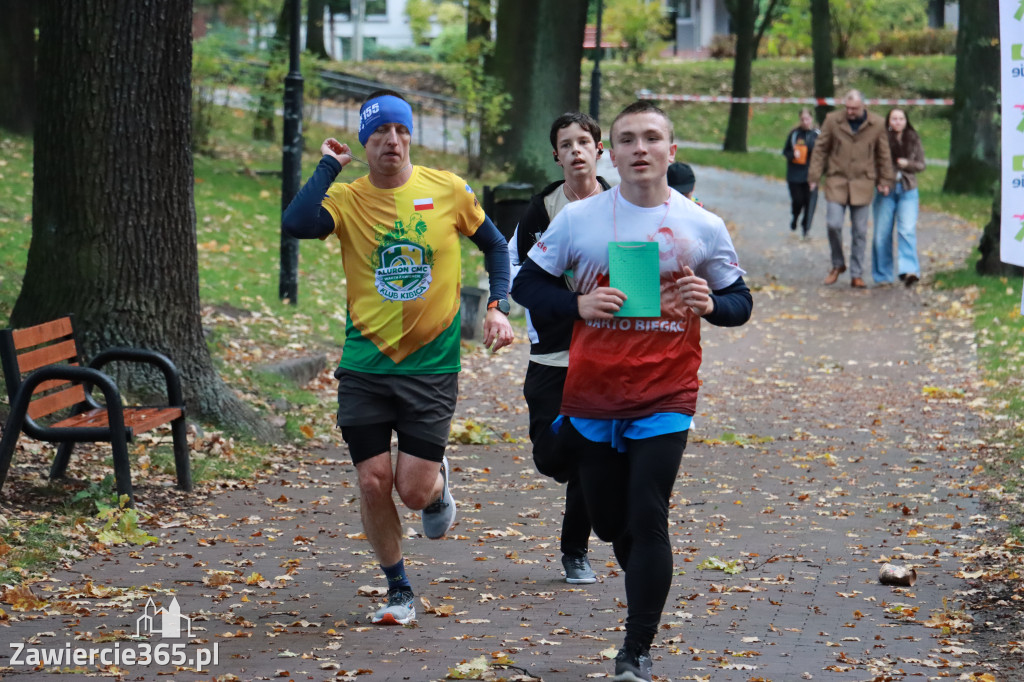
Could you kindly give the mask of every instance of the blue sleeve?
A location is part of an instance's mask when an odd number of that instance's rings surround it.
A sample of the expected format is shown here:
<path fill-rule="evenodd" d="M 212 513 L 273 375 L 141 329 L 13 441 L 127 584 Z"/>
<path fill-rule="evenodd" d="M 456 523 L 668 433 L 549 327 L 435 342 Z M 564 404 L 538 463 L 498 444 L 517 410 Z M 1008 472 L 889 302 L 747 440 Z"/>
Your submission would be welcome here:
<path fill-rule="evenodd" d="M 579 319 L 579 309 L 577 299 L 577 293 L 566 289 L 563 281 L 560 277 L 551 275 L 527 257 L 523 260 L 522 265 L 513 283 L 512 292 L 514 299 L 529 310 L 531 314 L 545 317 Z"/>
<path fill-rule="evenodd" d="M 332 233 L 335 228 L 334 220 L 330 213 L 322 207 L 322 202 L 329 188 L 341 170 L 341 165 L 337 160 L 324 155 L 313 174 L 292 200 L 282 215 L 282 230 L 290 236 L 303 239 L 324 237 Z"/>
<path fill-rule="evenodd" d="M 712 324 L 719 326 L 741 326 L 749 320 L 753 306 L 751 292 L 741 277 L 727 287 L 713 291 L 711 297 L 715 304 L 714 311 L 703 318 Z"/>
<path fill-rule="evenodd" d="M 468 238 L 484 253 L 484 266 L 488 274 L 489 286 L 489 297 L 488 302 L 506 299 L 509 293 L 510 273 L 511 273 L 507 242 L 491 220 L 487 216 L 474 234 Z"/>

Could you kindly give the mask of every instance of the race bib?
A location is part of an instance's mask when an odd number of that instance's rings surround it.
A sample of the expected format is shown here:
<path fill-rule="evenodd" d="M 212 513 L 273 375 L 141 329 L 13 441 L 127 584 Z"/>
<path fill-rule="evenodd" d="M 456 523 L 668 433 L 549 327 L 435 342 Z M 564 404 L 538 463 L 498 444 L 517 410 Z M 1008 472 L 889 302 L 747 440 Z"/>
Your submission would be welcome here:
<path fill-rule="evenodd" d="M 806 165 L 808 161 L 808 147 L 802 140 L 793 145 L 793 158 L 792 160 L 794 164 L 802 165 Z"/>

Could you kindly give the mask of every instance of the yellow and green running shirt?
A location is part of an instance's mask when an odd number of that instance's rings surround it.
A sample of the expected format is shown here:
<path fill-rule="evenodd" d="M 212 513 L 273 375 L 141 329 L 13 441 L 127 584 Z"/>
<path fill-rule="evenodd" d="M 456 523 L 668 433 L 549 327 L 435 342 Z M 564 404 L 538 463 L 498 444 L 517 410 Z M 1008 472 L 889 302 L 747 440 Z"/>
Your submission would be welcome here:
<path fill-rule="evenodd" d="M 346 339 L 340 366 L 354 371 L 383 374 L 425 374 L 458 372 L 460 368 L 460 320 L 461 254 L 459 233 L 471 237 L 486 218 L 469 184 L 450 172 L 414 166 L 410 180 L 397 189 L 378 189 L 365 176 L 349 183 L 333 183 L 321 204 L 334 218 L 334 233 L 341 243 L 344 272 L 347 279 L 347 312 Z"/>

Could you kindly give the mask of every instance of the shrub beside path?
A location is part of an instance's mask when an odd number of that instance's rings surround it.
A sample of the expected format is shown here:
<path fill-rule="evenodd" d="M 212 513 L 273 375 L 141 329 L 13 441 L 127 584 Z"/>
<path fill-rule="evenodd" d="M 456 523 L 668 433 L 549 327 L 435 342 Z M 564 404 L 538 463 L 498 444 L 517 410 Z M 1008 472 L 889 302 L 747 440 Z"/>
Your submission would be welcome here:
<path fill-rule="evenodd" d="M 852 290 L 847 277 L 831 288 L 819 285 L 829 264 L 821 210 L 809 240 L 790 234 L 784 183 L 698 167 L 697 196 L 728 221 L 755 297 L 754 319 L 733 331 L 705 326 L 704 382 L 697 420 L 675 488 L 671 518 L 676 574 L 654 651 L 656 680 L 790 680 L 1020 679 L 1013 662 L 977 633 L 987 628 L 961 609 L 965 594 L 976 586 L 962 577 L 963 555 L 991 525 L 970 477 L 977 461 L 979 420 L 970 412 L 976 384 L 973 333 L 964 292 L 932 290 L 929 273 L 961 263 L 978 237 L 974 230 L 947 216 L 922 213 L 919 229 L 925 274 L 922 286 Z M 200 673 L 172 665 L 119 668 L 124 679 L 438 680 L 450 678 L 564 681 L 608 677 L 625 615 L 622 574 L 607 544 L 592 538 L 592 562 L 600 577 L 596 585 L 570 586 L 562 581 L 557 540 L 564 488 L 536 474 L 524 443 L 451 446 L 457 524 L 444 541 L 422 539 L 417 514 L 405 513 L 407 564 L 418 598 L 418 622 L 411 627 L 373 628 L 368 620 L 384 581 L 361 531 L 354 471 L 343 448 L 304 453 L 249 486 L 182 500 L 183 509 L 156 509 L 158 545 L 122 549 L 80 562 L 33 588 L 48 607 L 14 612 L 0 631 L 5 641 L 60 648 L 114 641 L 129 649 L 147 598 L 166 608 L 175 596 L 193 631 L 186 650 L 218 645 L 219 662 Z M 493 356 L 476 349 L 466 354 L 458 415 L 515 438 L 526 437 L 526 413 L 519 389 L 529 347 L 519 343 Z M 878 568 L 886 561 L 915 568 L 919 579 L 911 588 L 880 585 Z M 2 670 L 11 680 L 39 674 L 17 666 Z M 0 665 L 9 665 L 11 650 L 2 647 Z"/>

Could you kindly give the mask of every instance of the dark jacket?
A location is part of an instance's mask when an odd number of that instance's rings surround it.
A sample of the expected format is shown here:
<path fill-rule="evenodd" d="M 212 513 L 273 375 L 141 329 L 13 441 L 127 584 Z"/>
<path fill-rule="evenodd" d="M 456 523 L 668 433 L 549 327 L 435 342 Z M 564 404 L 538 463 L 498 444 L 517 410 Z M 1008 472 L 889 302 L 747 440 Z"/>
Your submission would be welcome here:
<path fill-rule="evenodd" d="M 519 222 L 513 238 L 516 242 L 515 247 L 518 262 L 512 263 L 514 267 L 524 262 L 530 250 L 551 223 L 543 200 L 556 190 L 560 191 L 565 180 L 559 180 L 550 184 L 532 197 L 528 206 Z M 544 355 L 560 351 L 568 351 L 571 339 L 574 318 L 566 316 L 547 316 L 535 314 L 531 310 L 530 319 L 539 340 L 531 345 L 531 354 Z M 597 179 L 604 191 L 612 187 L 599 175 Z M 566 290 L 570 289 L 567 281 L 562 277 L 562 284 Z"/>
<path fill-rule="evenodd" d="M 788 133 L 782 153 L 787 160 L 787 168 L 786 181 L 792 183 L 808 183 L 808 170 L 811 154 L 820 131 L 817 129 L 805 130 L 798 126 Z M 794 148 L 799 142 L 807 147 L 803 163 L 794 163 Z"/>

